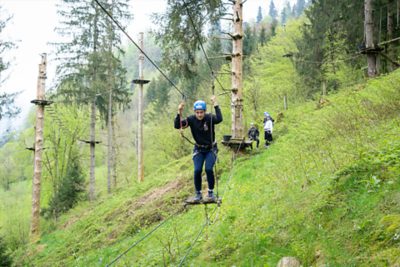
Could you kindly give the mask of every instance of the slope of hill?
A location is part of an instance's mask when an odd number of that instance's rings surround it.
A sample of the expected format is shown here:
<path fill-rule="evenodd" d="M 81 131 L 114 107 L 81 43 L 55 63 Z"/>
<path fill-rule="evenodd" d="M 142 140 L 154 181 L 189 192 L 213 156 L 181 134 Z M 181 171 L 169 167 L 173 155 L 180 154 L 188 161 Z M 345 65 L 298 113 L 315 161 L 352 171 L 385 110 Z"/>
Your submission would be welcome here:
<path fill-rule="evenodd" d="M 224 198 L 222 207 L 214 213 L 212 208 L 208 208 L 212 223 L 207 226 L 185 260 L 195 266 L 225 265 L 248 266 L 273 265 L 283 256 L 290 255 L 298 257 L 305 266 L 324 264 L 345 266 L 383 266 L 399 264 L 400 254 L 399 244 L 400 222 L 399 196 L 400 182 L 400 142 L 398 133 L 400 129 L 400 71 L 350 88 L 343 88 L 341 92 L 328 98 L 326 105 L 321 108 L 314 103 L 307 103 L 285 112 L 284 117 L 276 125 L 276 141 L 269 150 L 255 152 L 237 159 L 230 174 L 228 164 L 228 152 L 224 151 L 220 191 Z M 195 236 L 204 224 L 204 207 L 198 206 L 183 211 L 181 203 L 191 190 L 191 164 L 189 157 L 163 167 L 141 188 L 121 190 L 112 197 L 97 204 L 78 207 L 59 222 L 54 232 L 44 235 L 40 243 L 31 245 L 27 253 L 20 251 L 20 264 L 31 264 L 35 266 L 61 266 L 65 265 L 86 266 L 104 265 L 116 257 L 160 222 L 171 214 L 179 212 L 150 237 L 132 249 L 121 258 L 118 264 L 147 266 L 172 265 L 178 264 L 188 250 Z"/>

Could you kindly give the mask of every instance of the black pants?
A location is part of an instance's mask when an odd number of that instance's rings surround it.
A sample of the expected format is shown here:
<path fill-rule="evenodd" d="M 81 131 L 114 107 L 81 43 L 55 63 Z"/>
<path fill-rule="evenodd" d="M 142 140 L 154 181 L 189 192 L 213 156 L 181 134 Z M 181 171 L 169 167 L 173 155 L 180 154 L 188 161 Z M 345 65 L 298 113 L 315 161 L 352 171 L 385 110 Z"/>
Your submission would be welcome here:
<path fill-rule="evenodd" d="M 256 141 L 256 146 L 258 149 L 260 141 L 258 137 L 254 137 L 256 138 L 250 138 L 251 141 Z M 251 144 L 251 148 L 254 148 L 252 146 Z"/>
<path fill-rule="evenodd" d="M 272 133 L 268 131 L 265 131 L 264 133 L 265 145 L 267 146 L 272 143 L 273 140 Z"/>

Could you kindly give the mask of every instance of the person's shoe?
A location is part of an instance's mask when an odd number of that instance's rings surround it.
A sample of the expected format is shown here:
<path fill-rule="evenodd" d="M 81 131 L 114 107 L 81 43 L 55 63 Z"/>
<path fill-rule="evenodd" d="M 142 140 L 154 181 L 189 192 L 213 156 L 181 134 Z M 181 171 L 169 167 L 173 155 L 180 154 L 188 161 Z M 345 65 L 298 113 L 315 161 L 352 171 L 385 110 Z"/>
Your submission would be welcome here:
<path fill-rule="evenodd" d="M 196 194 L 194 198 L 194 201 L 198 201 L 199 203 L 202 199 L 202 193 L 200 192 L 196 192 Z"/>
<path fill-rule="evenodd" d="M 209 201 L 216 201 L 216 198 L 213 192 L 214 191 L 208 191 L 208 193 L 207 197 Z"/>

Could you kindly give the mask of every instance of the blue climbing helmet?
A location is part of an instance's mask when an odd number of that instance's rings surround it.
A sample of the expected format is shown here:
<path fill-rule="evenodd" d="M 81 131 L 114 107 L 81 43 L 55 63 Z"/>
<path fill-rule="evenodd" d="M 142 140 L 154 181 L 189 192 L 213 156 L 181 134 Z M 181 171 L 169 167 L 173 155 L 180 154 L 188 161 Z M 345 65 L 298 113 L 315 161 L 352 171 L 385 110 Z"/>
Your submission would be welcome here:
<path fill-rule="evenodd" d="M 269 113 L 268 112 L 264 112 L 264 116 L 267 117 L 271 117 Z"/>
<path fill-rule="evenodd" d="M 202 100 L 199 100 L 195 102 L 193 106 L 193 109 L 194 111 L 198 110 L 202 110 L 206 111 L 206 102 Z"/>

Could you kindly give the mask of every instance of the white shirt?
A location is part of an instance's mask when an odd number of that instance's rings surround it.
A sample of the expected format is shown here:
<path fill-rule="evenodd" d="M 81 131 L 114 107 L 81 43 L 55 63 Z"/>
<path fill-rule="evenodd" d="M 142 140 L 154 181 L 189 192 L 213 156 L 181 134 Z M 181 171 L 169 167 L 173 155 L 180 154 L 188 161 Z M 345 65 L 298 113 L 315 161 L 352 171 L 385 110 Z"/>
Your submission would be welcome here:
<path fill-rule="evenodd" d="M 272 120 L 267 120 L 264 124 L 264 131 L 269 131 L 272 135 L 273 129 L 273 124 Z"/>

